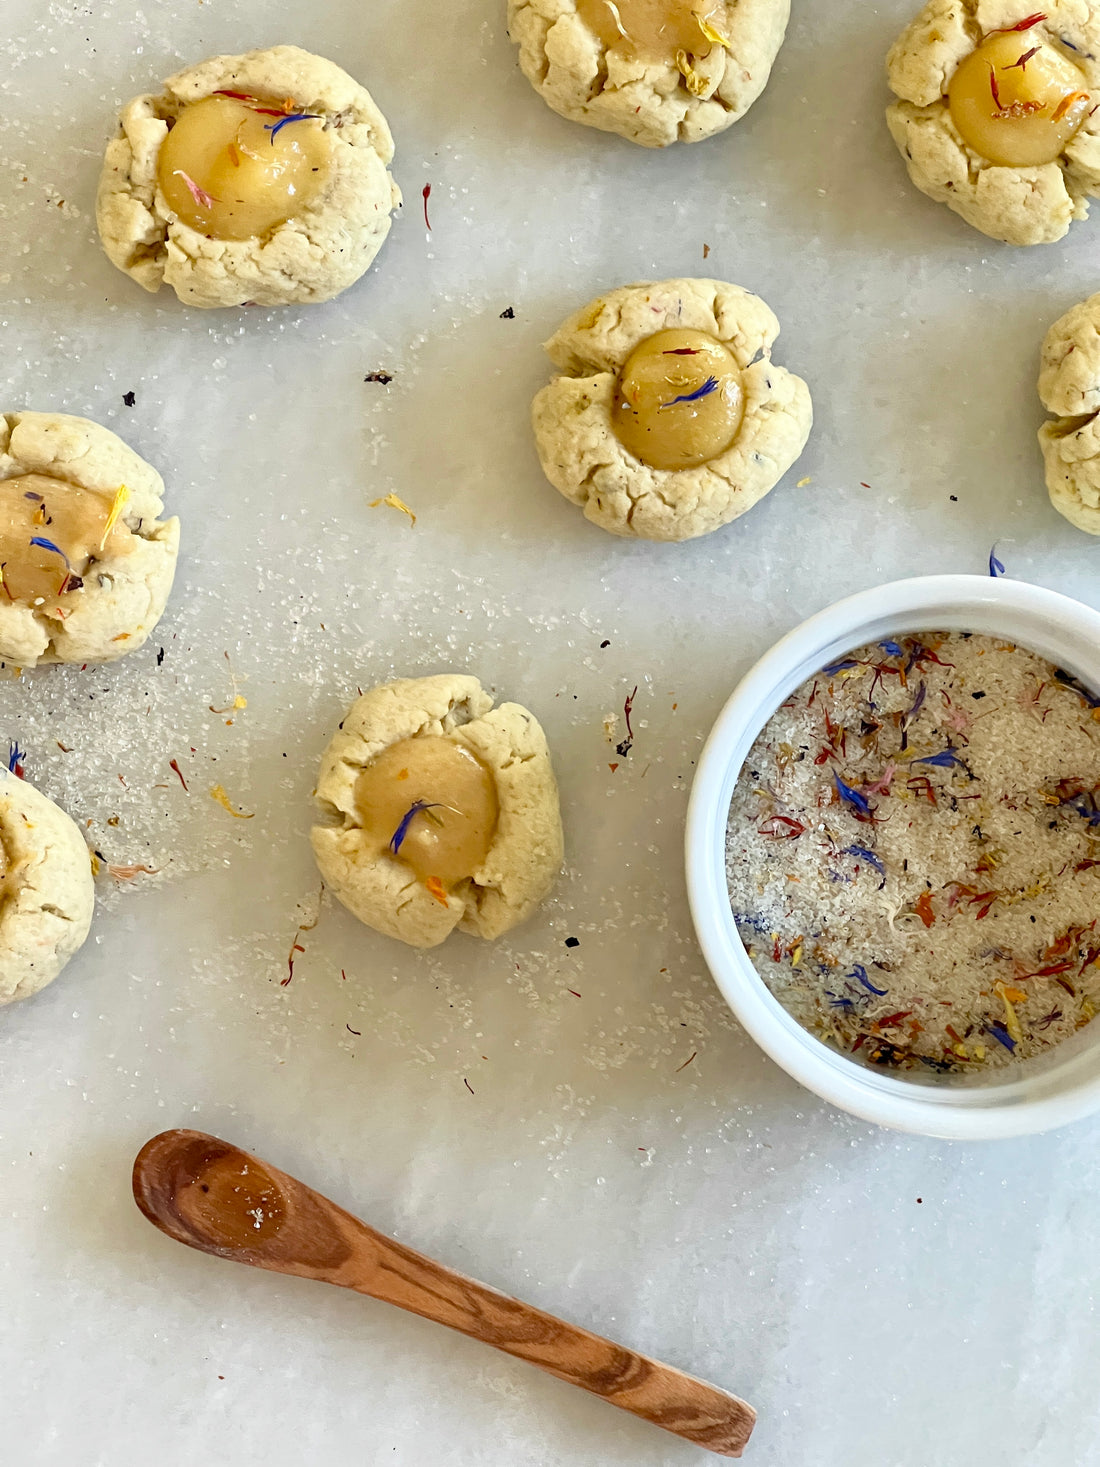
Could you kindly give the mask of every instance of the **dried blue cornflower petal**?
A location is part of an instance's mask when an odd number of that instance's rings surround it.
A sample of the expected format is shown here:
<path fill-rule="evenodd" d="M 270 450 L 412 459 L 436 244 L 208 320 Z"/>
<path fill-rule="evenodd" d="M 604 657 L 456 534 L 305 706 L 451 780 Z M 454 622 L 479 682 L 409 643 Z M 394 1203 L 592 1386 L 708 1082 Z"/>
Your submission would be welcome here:
<path fill-rule="evenodd" d="M 1080 802 L 1073 798 L 1066 802 L 1072 810 L 1086 820 L 1090 827 L 1100 825 L 1100 807 L 1098 807 L 1095 794 L 1087 794 L 1079 798 Z"/>
<path fill-rule="evenodd" d="M 43 537 L 31 537 L 30 545 L 43 548 L 59 556 L 68 570 L 70 567 L 70 562 L 66 554 L 55 544 L 51 541 Z"/>
<path fill-rule="evenodd" d="M 1005 1026 L 995 1020 L 986 1025 L 986 1031 L 994 1037 L 1007 1049 L 1011 1052 L 1016 1049 L 1016 1042 L 1011 1036 Z"/>
<path fill-rule="evenodd" d="M 902 735 L 900 748 L 902 752 L 907 751 L 909 743 L 909 729 L 923 707 L 927 694 L 927 685 L 922 682 L 915 700 L 909 710 L 902 716 L 900 725 Z"/>
<path fill-rule="evenodd" d="M 881 875 L 885 875 L 885 866 L 878 856 L 866 848 L 857 845 L 853 845 L 845 849 L 841 854 L 855 857 L 862 860 L 867 864 L 871 866 Z"/>
<path fill-rule="evenodd" d="M 882 649 L 892 656 L 903 656 L 903 650 L 902 646 L 893 640 L 884 641 L 879 644 Z"/>
<path fill-rule="evenodd" d="M 937 754 L 911 761 L 915 764 L 925 764 L 939 768 L 966 767 L 953 748 L 949 748 Z"/>
<path fill-rule="evenodd" d="M 888 990 L 880 990 L 872 984 L 863 965 L 857 964 L 847 977 L 855 979 L 873 995 L 882 997 L 887 995 Z"/>
<path fill-rule="evenodd" d="M 904 716 L 904 723 L 908 726 L 919 713 L 922 708 L 927 696 L 927 685 L 922 682 L 919 689 L 916 699 L 911 707 Z"/>
<path fill-rule="evenodd" d="M 852 669 L 858 666 L 858 662 L 852 659 L 846 659 L 827 666 L 822 670 L 825 675 L 832 676 L 842 671 Z"/>
<path fill-rule="evenodd" d="M 679 396 L 668 403 L 662 404 L 659 410 L 663 410 L 677 404 L 694 402 L 703 399 L 718 390 L 719 384 L 718 379 L 710 375 L 701 386 L 692 393 Z"/>
<path fill-rule="evenodd" d="M 866 797 L 846 784 L 838 775 L 834 774 L 835 783 L 841 799 L 852 806 L 860 815 L 870 816 L 872 812 L 870 805 Z"/>
<path fill-rule="evenodd" d="M 17 741 L 12 741 L 9 747 L 9 755 L 8 768 L 9 772 L 15 773 L 18 767 L 26 756 L 26 751 L 20 749 Z"/>
<path fill-rule="evenodd" d="M 283 117 L 277 122 L 273 124 L 264 124 L 264 130 L 270 131 L 272 144 L 274 144 L 275 138 L 282 128 L 289 124 L 304 120 L 317 120 L 318 114 L 297 113 Z"/>
<path fill-rule="evenodd" d="M 849 998 L 840 996 L 828 990 L 827 995 L 831 1008 L 842 1010 L 852 1010 L 855 1006 L 853 1000 Z"/>
<path fill-rule="evenodd" d="M 997 578 L 1006 574 L 1006 566 L 996 557 L 996 546 L 995 544 L 990 553 L 989 562 L 989 573 L 992 578 Z"/>
<path fill-rule="evenodd" d="M 762 915 L 733 912 L 733 918 L 739 930 L 743 927 L 760 934 L 770 931 L 770 924 Z"/>
<path fill-rule="evenodd" d="M 1100 707 L 1100 698 L 1096 697 L 1079 679 L 1064 669 L 1058 667 L 1054 674 L 1055 679 L 1059 684 L 1072 690 L 1084 699 L 1090 708 Z"/>
<path fill-rule="evenodd" d="M 407 835 L 412 822 L 416 815 L 427 810 L 440 807 L 440 802 L 432 802 L 416 801 L 405 814 L 389 843 L 390 849 L 394 855 L 398 854 Z"/>

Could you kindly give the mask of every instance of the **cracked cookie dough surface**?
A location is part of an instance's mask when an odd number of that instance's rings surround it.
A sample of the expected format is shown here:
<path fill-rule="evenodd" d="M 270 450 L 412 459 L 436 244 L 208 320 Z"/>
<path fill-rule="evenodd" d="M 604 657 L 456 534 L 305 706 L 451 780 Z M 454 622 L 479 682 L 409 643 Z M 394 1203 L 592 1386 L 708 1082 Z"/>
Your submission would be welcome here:
<path fill-rule="evenodd" d="M 1088 217 L 1088 199 L 1100 192 L 1100 55 L 1100 7 L 1082 0 L 1052 0 L 1040 10 L 1019 0 L 930 0 L 891 48 L 887 63 L 890 86 L 898 99 L 887 111 L 888 126 L 916 187 L 988 236 L 1014 245 L 1033 245 L 1061 240 L 1073 221 Z"/>
<path fill-rule="evenodd" d="M 787 29 L 791 0 L 617 0 L 508 0 L 509 33 L 518 45 L 521 69 L 537 92 L 560 115 L 655 149 L 678 141 L 695 142 L 721 132 L 744 115 L 764 90 Z"/>
<path fill-rule="evenodd" d="M 179 520 L 162 521 L 164 485 L 159 474 L 111 431 L 87 419 L 52 413 L 14 412 L 0 415 L 0 569 L 4 588 L 0 598 L 0 660 L 29 668 L 40 662 L 100 663 L 114 660 L 142 646 L 160 619 L 173 583 L 179 547 Z"/>
<path fill-rule="evenodd" d="M 325 885 L 368 927 L 418 948 L 434 948 L 456 929 L 492 940 L 529 918 L 553 885 L 564 856 L 557 787 L 543 730 L 530 712 L 512 702 L 496 706 L 474 676 L 446 674 L 379 685 L 358 697 L 323 756 L 316 792 L 321 818 L 310 837 Z"/>
<path fill-rule="evenodd" d="M 0 768 L 0 1006 L 32 995 L 51 983 L 83 944 L 89 932 L 94 906 L 94 887 L 88 849 L 74 821 L 43 794 L 6 769 Z"/>
<path fill-rule="evenodd" d="M 812 427 L 812 404 L 806 383 L 770 360 L 779 321 L 761 299 L 738 286 L 707 279 L 684 279 L 623 287 L 593 301 L 568 319 L 544 347 L 560 373 L 533 399 L 533 423 L 540 462 L 549 481 L 597 526 L 619 536 L 675 543 L 708 534 L 744 514 L 775 486 L 802 453 Z M 643 359 L 653 342 L 667 371 Z M 724 405 L 723 423 L 699 421 Z M 644 446 L 647 436 L 660 447 L 655 453 Z"/>
<path fill-rule="evenodd" d="M 1054 418 L 1038 431 L 1045 463 L 1047 488 L 1055 508 L 1075 526 L 1093 535 L 1100 535 L 1100 308 L 1100 293 L 1071 309 L 1051 327 L 1042 346 L 1039 386 L 1041 401 Z"/>
<path fill-rule="evenodd" d="M 402 196 L 387 168 L 395 153 L 388 124 L 366 90 L 332 62 L 290 45 L 233 56 L 217 56 L 168 78 L 161 93 L 138 96 L 122 109 L 118 136 L 107 147 L 97 200 L 97 222 L 110 261 L 151 292 L 167 283 L 186 304 L 208 308 L 328 301 L 365 274 L 384 242 Z"/>

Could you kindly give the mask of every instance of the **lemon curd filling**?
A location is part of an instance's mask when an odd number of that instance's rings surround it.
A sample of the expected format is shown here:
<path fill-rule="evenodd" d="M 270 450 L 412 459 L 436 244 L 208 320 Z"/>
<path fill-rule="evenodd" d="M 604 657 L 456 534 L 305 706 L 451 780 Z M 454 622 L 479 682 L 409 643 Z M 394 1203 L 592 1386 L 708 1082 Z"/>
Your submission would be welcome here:
<path fill-rule="evenodd" d="M 653 468 L 675 471 L 702 465 L 720 456 L 731 447 L 741 428 L 746 404 L 740 370 L 730 350 L 713 336 L 697 330 L 679 328 L 662 331 L 640 343 L 626 361 L 616 386 L 611 422 L 616 436 L 633 456 Z"/>
<path fill-rule="evenodd" d="M 989 162 L 1005 167 L 1029 167 L 1055 162 L 1081 128 L 1094 105 L 1081 70 L 1036 29 L 993 33 L 959 65 L 947 92 L 950 115 L 964 142 Z"/>
<path fill-rule="evenodd" d="M 385 850 L 410 867 L 421 880 L 451 888 L 474 874 L 488 855 L 500 813 L 495 777 L 485 764 L 464 746 L 446 737 L 425 735 L 403 740 L 387 748 L 359 775 L 354 796 L 363 829 L 381 851 Z"/>
<path fill-rule="evenodd" d="M 627 46 L 640 59 L 651 61 L 674 61 L 678 53 L 699 53 L 706 44 L 724 44 L 728 34 L 727 5 L 709 0 L 616 0 L 577 0 L 577 12 L 607 48 Z"/>
<path fill-rule="evenodd" d="M 186 225 L 207 236 L 224 240 L 243 240 L 261 236 L 296 215 L 315 198 L 326 177 L 332 146 L 322 118 L 265 102 L 216 94 L 183 107 L 161 146 L 157 166 L 158 182 L 169 210 Z"/>
<path fill-rule="evenodd" d="M 6 601 L 36 607 L 78 587 L 94 560 L 124 555 L 130 550 L 133 536 L 120 517 L 127 493 L 123 488 L 112 497 L 43 475 L 31 474 L 0 481 L 0 595 Z"/>

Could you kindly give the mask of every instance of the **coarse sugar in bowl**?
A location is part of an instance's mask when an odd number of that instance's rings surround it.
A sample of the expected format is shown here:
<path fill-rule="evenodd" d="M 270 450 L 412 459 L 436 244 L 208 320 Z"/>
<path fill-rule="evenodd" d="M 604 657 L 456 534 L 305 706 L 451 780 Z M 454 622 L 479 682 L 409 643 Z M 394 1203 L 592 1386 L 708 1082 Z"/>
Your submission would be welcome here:
<path fill-rule="evenodd" d="M 1063 679 L 1057 690 L 1084 713 L 1086 743 L 1100 758 L 1100 725 L 1091 719 L 1091 690 L 1100 689 L 1100 613 L 1056 593 L 1014 581 L 951 575 L 892 583 L 836 603 L 784 637 L 742 680 L 714 726 L 698 768 L 689 809 L 686 850 L 688 885 L 695 925 L 712 974 L 737 1017 L 772 1058 L 809 1089 L 855 1115 L 902 1130 L 961 1139 L 992 1139 L 1051 1129 L 1100 1109 L 1100 1025 L 1091 1022 L 1090 982 L 1099 977 L 1084 920 L 1053 941 L 1039 937 L 1045 919 L 1073 909 L 1065 878 L 1011 897 L 1012 861 L 1023 857 L 1024 835 L 1013 846 L 1015 820 L 982 845 L 963 821 L 982 774 L 1007 764 L 973 736 L 981 704 L 962 658 L 953 673 L 925 642 L 931 634 L 973 633 L 975 656 L 980 643 L 1050 661 Z M 965 928 L 982 939 L 956 982 L 922 994 L 916 973 L 873 950 L 881 967 L 862 961 L 853 944 L 864 938 L 842 905 L 821 896 L 822 918 L 808 921 L 804 944 L 773 931 L 771 910 L 735 911 L 726 859 L 731 802 L 755 780 L 767 845 L 830 850 L 830 878 L 847 891 L 859 884 L 881 902 L 894 897 L 889 932 L 944 935 Z M 857 780 L 850 749 L 824 720 L 820 748 L 807 738 L 787 746 L 829 808 L 826 831 L 815 807 L 805 810 L 769 798 L 775 787 L 745 763 L 763 729 L 826 669 L 836 678 L 864 678 L 871 711 L 846 734 L 857 748 L 874 748 L 877 721 L 887 725 L 882 768 Z M 957 851 L 952 880 L 886 881 L 878 843 L 900 858 L 914 810 L 937 796 L 956 805 L 953 827 L 975 847 Z M 1090 819 L 1089 792 L 1062 778 L 1050 739 L 1035 771 L 1034 842 L 1042 837 L 1048 799 L 1054 824 L 1064 817 L 1066 838 L 1085 843 L 1100 821 Z M 984 938 L 982 919 L 1022 939 L 1019 956 Z M 800 1008 L 778 979 L 781 969 L 811 996 Z M 1038 998 L 1061 979 L 1065 1002 L 1039 1006 Z M 1081 858 L 1080 893 L 1100 874 Z M 1024 958 L 1030 936 L 1029 913 L 1036 915 L 1033 965 Z M 995 867 L 1003 862 L 1005 894 L 999 899 Z M 883 648 L 876 658 L 850 655 L 867 646 Z M 976 1003 L 980 989 L 983 1010 L 968 1014 L 963 997 Z M 912 745 L 904 722 L 916 706 Z M 959 1005 L 947 1035 L 947 1002 Z M 924 713 L 930 686 L 939 706 Z M 968 707 L 955 710 L 948 685 Z M 793 860 L 783 879 L 799 880 Z M 964 876 L 960 860 L 978 868 Z"/>

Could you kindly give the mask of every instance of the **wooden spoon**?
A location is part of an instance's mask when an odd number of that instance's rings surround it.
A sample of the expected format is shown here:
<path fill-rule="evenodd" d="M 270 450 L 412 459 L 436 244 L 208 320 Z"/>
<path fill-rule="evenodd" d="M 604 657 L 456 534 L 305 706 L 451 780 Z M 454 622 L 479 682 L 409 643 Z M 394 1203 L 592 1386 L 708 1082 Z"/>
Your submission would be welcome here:
<path fill-rule="evenodd" d="M 302 1183 L 220 1139 L 190 1130 L 171 1130 L 149 1140 L 136 1158 L 133 1174 L 134 1199 L 146 1217 L 171 1238 L 209 1254 L 276 1272 L 315 1279 L 357 1291 L 443 1324 L 534 1365 L 672 1433 L 725 1457 L 740 1457 L 756 1420 L 752 1407 L 724 1391 L 644 1357 L 467 1278 L 383 1236 Z"/>

